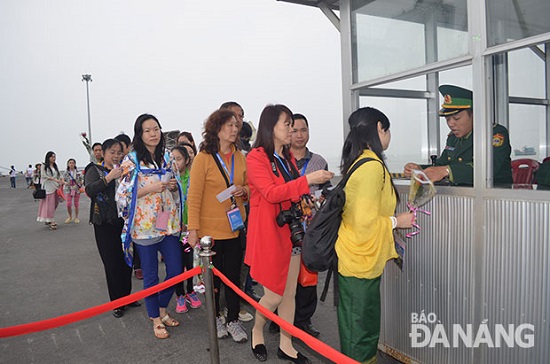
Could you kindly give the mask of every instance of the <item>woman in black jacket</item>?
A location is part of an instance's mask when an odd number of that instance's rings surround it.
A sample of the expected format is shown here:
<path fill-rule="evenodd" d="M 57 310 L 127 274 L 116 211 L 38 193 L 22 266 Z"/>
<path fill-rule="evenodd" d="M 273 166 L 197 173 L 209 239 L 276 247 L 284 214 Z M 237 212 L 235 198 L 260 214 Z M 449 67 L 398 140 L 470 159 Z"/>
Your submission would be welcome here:
<path fill-rule="evenodd" d="M 91 199 L 90 222 L 94 227 L 95 238 L 100 256 L 104 266 L 110 299 L 112 301 L 131 294 L 131 278 L 132 270 L 125 262 L 122 249 L 121 233 L 123 226 L 123 219 L 118 217 L 117 208 L 115 201 L 116 181 L 122 174 L 122 170 L 119 165 L 120 160 L 123 156 L 121 143 L 114 139 L 107 139 L 102 145 L 104 159 L 102 163 L 90 166 L 85 173 L 85 189 L 87 194 Z M 125 305 L 113 310 L 113 314 L 117 319 L 124 315 Z M 134 302 L 129 306 L 140 306 L 139 302 Z"/>

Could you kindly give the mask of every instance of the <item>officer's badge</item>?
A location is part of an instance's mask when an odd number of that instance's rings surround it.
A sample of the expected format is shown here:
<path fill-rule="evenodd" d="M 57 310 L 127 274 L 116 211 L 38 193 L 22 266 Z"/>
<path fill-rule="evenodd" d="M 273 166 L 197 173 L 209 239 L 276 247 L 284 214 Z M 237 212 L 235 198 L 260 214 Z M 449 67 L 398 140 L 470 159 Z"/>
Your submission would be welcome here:
<path fill-rule="evenodd" d="M 449 94 L 445 94 L 447 95 L 444 95 L 444 103 L 448 105 L 452 104 L 452 99 L 450 95 Z"/>
<path fill-rule="evenodd" d="M 503 145 L 504 141 L 504 137 L 502 134 L 498 133 L 493 135 L 493 147 L 499 147 Z"/>

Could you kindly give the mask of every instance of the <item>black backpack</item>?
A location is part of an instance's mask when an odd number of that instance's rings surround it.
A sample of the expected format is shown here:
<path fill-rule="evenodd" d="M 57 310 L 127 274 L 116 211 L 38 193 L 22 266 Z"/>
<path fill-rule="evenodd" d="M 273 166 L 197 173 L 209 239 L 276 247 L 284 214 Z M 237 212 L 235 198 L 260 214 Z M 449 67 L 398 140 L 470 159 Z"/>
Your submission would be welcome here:
<path fill-rule="evenodd" d="M 346 175 L 330 192 L 321 208 L 315 214 L 305 232 L 302 247 L 302 259 L 306 267 L 312 271 L 322 272 L 327 270 L 333 265 L 333 261 L 336 255 L 334 248 L 338 236 L 338 232 L 342 218 L 342 212 L 346 199 L 344 188 L 352 173 L 364 163 L 376 159 L 370 158 L 361 158 L 350 170 Z"/>
<path fill-rule="evenodd" d="M 321 296 L 321 302 L 325 299 L 332 273 L 337 272 L 337 259 L 335 249 L 335 244 L 338 237 L 338 232 L 341 222 L 343 209 L 346 199 L 344 188 L 352 173 L 363 164 L 374 159 L 369 157 L 359 159 L 342 180 L 331 190 L 322 206 L 316 213 L 305 231 L 302 247 L 302 260 L 304 264 L 309 270 L 314 271 L 321 272 L 329 270 L 325 283 L 325 287 Z M 335 286 L 335 294 L 337 289 Z"/>

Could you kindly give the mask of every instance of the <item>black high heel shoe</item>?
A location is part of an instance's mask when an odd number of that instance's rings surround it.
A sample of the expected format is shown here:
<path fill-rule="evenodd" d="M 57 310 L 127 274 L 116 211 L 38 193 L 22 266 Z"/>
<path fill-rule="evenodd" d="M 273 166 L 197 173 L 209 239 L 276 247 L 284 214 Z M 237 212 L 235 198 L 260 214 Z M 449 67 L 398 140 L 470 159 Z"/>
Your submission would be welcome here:
<path fill-rule="evenodd" d="M 259 361 L 264 362 L 267 360 L 267 350 L 264 344 L 257 344 L 254 348 L 252 345 L 253 340 L 251 338 L 251 348 L 254 355 Z"/>
<path fill-rule="evenodd" d="M 298 352 L 296 358 L 291 357 L 285 353 L 279 348 L 278 349 L 277 354 L 278 358 L 285 360 L 287 360 L 293 363 L 302 364 L 311 364 L 310 360 L 306 357 L 300 353 Z"/>
<path fill-rule="evenodd" d="M 121 307 L 114 310 L 113 311 L 113 316 L 116 318 L 120 318 L 124 315 L 125 311 L 125 308 L 123 307 Z"/>

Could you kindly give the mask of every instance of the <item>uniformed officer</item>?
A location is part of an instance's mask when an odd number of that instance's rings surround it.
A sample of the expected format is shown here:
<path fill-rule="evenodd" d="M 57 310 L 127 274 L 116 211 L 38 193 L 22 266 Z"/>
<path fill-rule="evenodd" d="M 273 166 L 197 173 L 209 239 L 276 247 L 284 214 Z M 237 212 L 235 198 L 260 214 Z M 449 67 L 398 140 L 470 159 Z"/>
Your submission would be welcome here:
<path fill-rule="evenodd" d="M 473 186 L 473 117 L 472 102 L 473 96 L 472 91 L 454 85 L 441 85 L 438 90 L 445 97 L 439 115 L 445 118 L 451 131 L 448 135 L 445 148 L 440 157 L 436 159 L 435 166 L 407 163 L 404 168 L 405 177 L 410 177 L 412 170 L 421 168 L 432 181 L 440 181 L 447 178 L 451 185 Z M 503 125 L 493 124 L 493 179 L 495 185 L 512 185 L 512 174 L 510 154 L 511 150 L 508 131 Z"/>

